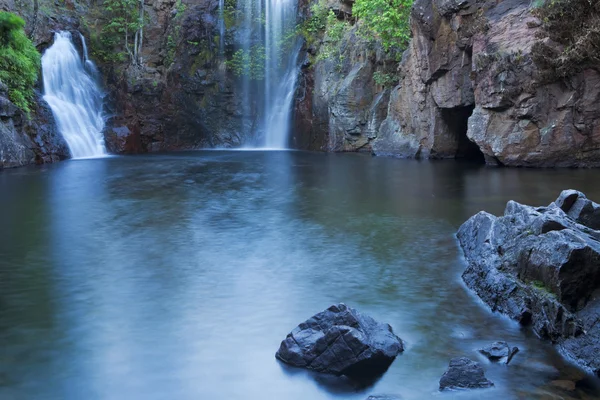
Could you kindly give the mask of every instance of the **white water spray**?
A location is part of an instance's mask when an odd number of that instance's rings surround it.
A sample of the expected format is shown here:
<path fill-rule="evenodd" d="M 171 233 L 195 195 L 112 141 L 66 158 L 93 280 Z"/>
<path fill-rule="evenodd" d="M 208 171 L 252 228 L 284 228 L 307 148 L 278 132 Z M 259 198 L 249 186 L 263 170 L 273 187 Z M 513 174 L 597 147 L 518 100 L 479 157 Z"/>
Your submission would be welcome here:
<path fill-rule="evenodd" d="M 298 58 L 302 42 L 293 35 L 297 20 L 297 0 L 237 0 L 237 8 L 240 12 L 239 29 L 236 34 L 235 45 L 237 52 L 246 64 L 241 67 L 245 70 L 240 79 L 239 89 L 241 93 L 241 113 L 248 121 L 241 133 L 248 138 L 252 138 L 250 148 L 265 149 L 286 149 L 288 145 L 292 108 L 297 78 L 299 73 Z"/>
<path fill-rule="evenodd" d="M 96 80 L 97 68 L 88 58 L 85 42 L 82 36 L 84 52 L 84 63 L 73 45 L 71 34 L 67 32 L 59 32 L 55 34 L 53 45 L 45 52 L 42 58 L 42 70 L 45 94 L 44 99 L 50 106 L 57 122 L 58 128 L 68 145 L 73 158 L 81 158 L 98 157 L 106 155 L 103 136 L 105 122 L 102 112 L 103 93 L 98 86 Z"/>
<path fill-rule="evenodd" d="M 266 21 L 265 44 L 265 110 L 263 131 L 265 132 L 264 147 L 272 149 L 284 149 L 288 147 L 288 142 L 293 101 L 297 78 L 299 73 L 298 56 L 300 49 L 300 42 L 294 38 L 295 43 L 290 43 L 290 39 L 285 37 L 294 27 L 297 18 L 296 1 L 290 0 L 266 0 L 265 8 Z"/>

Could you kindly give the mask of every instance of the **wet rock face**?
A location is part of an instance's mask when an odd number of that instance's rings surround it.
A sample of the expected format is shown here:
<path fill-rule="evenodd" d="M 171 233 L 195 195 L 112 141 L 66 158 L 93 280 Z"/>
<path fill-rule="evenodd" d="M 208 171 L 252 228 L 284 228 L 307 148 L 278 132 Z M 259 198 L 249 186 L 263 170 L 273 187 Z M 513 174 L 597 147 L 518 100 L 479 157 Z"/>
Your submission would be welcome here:
<path fill-rule="evenodd" d="M 494 386 L 493 382 L 489 381 L 485 376 L 483 368 L 477 363 L 465 357 L 461 357 L 457 358 L 453 358 L 450 362 L 449 367 L 440 380 L 439 385 L 440 390 L 465 389 L 488 388 Z"/>
<path fill-rule="evenodd" d="M 598 205 L 585 197 L 583 193 L 569 190 L 563 192 L 556 201 L 546 207 L 530 207 L 511 201 L 507 205 L 504 215 L 498 218 L 483 211 L 472 217 L 460 227 L 457 235 L 468 263 L 462 279 L 495 311 L 499 311 L 526 325 L 531 325 L 538 336 L 556 342 L 567 355 L 584 367 L 600 375 L 600 360 L 596 355 L 600 353 L 600 231 L 596 230 Z"/>
<path fill-rule="evenodd" d="M 9 100 L 6 94 L 6 86 L 0 82 L 0 169 L 21 166 L 35 163 L 39 164 L 53 162 L 69 158 L 69 150 L 64 140 L 57 130 L 55 120 L 47 104 L 37 92 L 37 102 L 30 114 L 29 118 Z"/>
<path fill-rule="evenodd" d="M 364 379 L 372 378 L 382 374 L 403 350 L 402 341 L 393 332 L 391 327 L 387 324 L 379 323 L 372 318 L 342 304 L 330 306 L 327 310 L 315 315 L 295 328 L 282 342 L 275 356 L 280 360 L 293 366 L 336 375 L 345 375 L 351 378 Z"/>
<path fill-rule="evenodd" d="M 109 105 L 115 116 L 108 122 L 106 134 L 109 151 L 120 153 L 132 153 L 201 148 L 218 146 L 231 147 L 240 145 L 244 139 L 239 133 L 247 131 L 252 122 L 248 117 L 240 114 L 242 107 L 236 85 L 236 79 L 224 64 L 224 58 L 230 57 L 233 50 L 231 39 L 233 28 L 225 34 L 225 55 L 219 55 L 218 0 L 191 0 L 185 3 L 186 7 L 178 9 L 174 1 L 154 0 L 146 4 L 153 23 L 146 33 L 143 55 L 146 62 L 141 66 L 129 66 L 122 75 L 113 74 L 112 68 L 104 68 L 110 96 Z"/>
<path fill-rule="evenodd" d="M 387 116 L 390 89 L 378 84 L 373 77 L 377 73 L 394 78 L 398 63 L 391 54 L 386 54 L 381 47 L 364 41 L 357 32 L 358 26 L 349 27 L 338 45 L 340 54 L 324 60 L 317 60 L 311 65 L 308 56 L 302 69 L 296 94 L 292 141 L 294 147 L 304 149 L 330 151 L 334 152 L 359 151 L 370 152 L 374 141 L 377 137 L 381 124 Z M 330 7 L 338 12 L 339 17 L 350 16 L 352 2 L 330 1 Z M 307 49 L 314 53 L 317 49 Z"/>

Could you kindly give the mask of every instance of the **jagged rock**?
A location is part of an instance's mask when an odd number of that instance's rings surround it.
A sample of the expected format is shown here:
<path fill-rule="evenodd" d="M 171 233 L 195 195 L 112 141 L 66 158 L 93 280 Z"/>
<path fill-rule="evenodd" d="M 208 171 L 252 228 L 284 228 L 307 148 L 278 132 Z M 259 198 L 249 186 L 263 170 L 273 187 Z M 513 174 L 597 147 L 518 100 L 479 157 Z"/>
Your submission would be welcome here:
<path fill-rule="evenodd" d="M 345 375 L 352 378 L 367 378 L 379 375 L 384 372 L 403 349 L 402 341 L 394 334 L 390 325 L 381 323 L 341 303 L 330 307 L 326 310 L 315 315 L 295 328 L 282 342 L 276 356 L 279 360 L 296 367 L 302 367 L 316 371 L 338 375 Z"/>
<path fill-rule="evenodd" d="M 439 385 L 440 390 L 453 389 L 461 389 L 488 388 L 494 386 L 493 382 L 489 381 L 485 376 L 483 368 L 477 363 L 465 357 L 459 357 L 457 358 L 453 358 L 450 362 L 449 367 L 440 380 Z"/>
<path fill-rule="evenodd" d="M 483 211 L 472 217 L 460 227 L 457 235 L 468 263 L 462 279 L 494 310 L 503 313 L 525 325 L 531 325 L 538 336 L 553 341 L 561 347 L 564 353 L 582 366 L 600 374 L 600 335 L 600 231 L 595 230 L 597 204 L 590 201 L 582 193 L 574 191 L 564 191 L 555 202 L 546 207 L 536 208 L 509 201 L 502 217 L 496 217 Z"/>

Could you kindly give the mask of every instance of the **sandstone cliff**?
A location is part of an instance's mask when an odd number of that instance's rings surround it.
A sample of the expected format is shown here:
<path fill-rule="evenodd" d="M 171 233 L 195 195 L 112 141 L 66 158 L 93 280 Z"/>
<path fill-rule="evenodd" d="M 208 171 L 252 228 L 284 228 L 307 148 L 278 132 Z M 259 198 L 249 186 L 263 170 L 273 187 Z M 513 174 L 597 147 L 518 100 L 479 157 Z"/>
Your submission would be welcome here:
<path fill-rule="evenodd" d="M 399 83 L 388 95 L 385 91 L 370 90 L 369 72 L 364 73 L 364 59 L 355 55 L 366 51 L 355 41 L 344 50 L 351 64 L 336 75 L 319 65 L 306 78 L 309 87 L 302 89 L 298 106 L 297 137 L 307 137 L 311 140 L 296 141 L 301 148 L 352 151 L 370 147 L 374 154 L 414 158 L 454 158 L 465 157 L 484 160 L 489 164 L 513 166 L 548 166 L 576 167 L 600 165 L 599 95 L 600 91 L 598 70 L 588 68 L 569 78 L 547 83 L 539 80 L 539 68 L 532 62 L 531 51 L 541 24 L 533 14 L 533 3 L 528 0 L 416 0 L 411 19 L 412 38 L 397 72 Z M 339 131 L 344 131 L 346 139 L 340 142 Z M 380 101 L 387 101 L 386 110 L 381 110 Z M 375 64 L 382 62 L 380 57 L 371 57 Z M 371 129 L 356 129 L 369 125 Z M 347 88 L 353 91 L 348 97 Z"/>

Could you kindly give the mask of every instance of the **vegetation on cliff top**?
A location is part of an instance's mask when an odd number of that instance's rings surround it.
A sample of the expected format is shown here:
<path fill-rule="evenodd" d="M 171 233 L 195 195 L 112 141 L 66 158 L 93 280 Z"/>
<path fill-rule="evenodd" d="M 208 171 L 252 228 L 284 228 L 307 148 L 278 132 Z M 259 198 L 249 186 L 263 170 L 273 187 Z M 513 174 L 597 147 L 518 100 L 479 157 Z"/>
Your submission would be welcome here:
<path fill-rule="evenodd" d="M 34 100 L 34 86 L 37 80 L 41 63 L 41 56 L 31 41 L 26 35 L 24 31 L 25 23 L 23 19 L 11 13 L 5 12 L 0 12 L 0 81 L 4 82 L 9 88 L 8 94 L 11 101 L 25 112 L 29 112 Z"/>
<path fill-rule="evenodd" d="M 599 65 L 600 61 L 600 1 L 592 0 L 546 0 L 540 2 L 533 13 L 542 21 L 542 30 L 538 36 L 540 40 L 535 43 L 532 48 L 532 55 L 534 62 L 541 68 L 541 80 L 545 82 L 568 77 L 586 68 Z"/>
<path fill-rule="evenodd" d="M 332 59 L 339 62 L 343 57 L 342 50 L 340 44 L 346 33 L 350 30 L 351 24 L 357 20 L 361 22 L 357 31 L 360 38 L 371 42 L 379 42 L 386 52 L 395 53 L 399 56 L 406 47 L 410 38 L 410 28 L 409 21 L 413 0 L 356 0 L 352 8 L 352 17 L 334 13 L 325 0 L 320 0 L 311 6 L 311 16 L 299 25 L 298 31 L 305 39 L 309 45 L 313 45 L 322 37 L 321 44 L 317 52 L 317 60 Z"/>
<path fill-rule="evenodd" d="M 364 22 L 364 25 L 368 32 L 381 41 L 383 48 L 387 51 L 393 50 L 400 51 L 405 49 L 410 39 L 410 28 L 409 21 L 413 0 L 356 0 L 352 9 L 353 15 Z"/>

